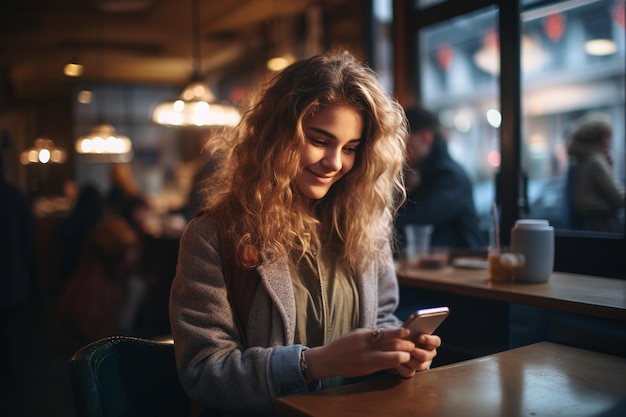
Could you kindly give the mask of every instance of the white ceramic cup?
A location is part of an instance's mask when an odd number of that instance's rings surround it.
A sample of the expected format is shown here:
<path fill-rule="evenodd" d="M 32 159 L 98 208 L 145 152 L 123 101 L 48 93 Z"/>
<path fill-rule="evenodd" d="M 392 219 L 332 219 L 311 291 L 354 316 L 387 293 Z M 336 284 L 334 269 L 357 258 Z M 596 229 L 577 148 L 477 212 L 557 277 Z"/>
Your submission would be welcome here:
<path fill-rule="evenodd" d="M 539 219 L 523 219 L 517 220 L 512 229 L 511 236 L 510 251 L 513 255 L 518 257 L 518 261 L 513 270 L 513 274 L 514 280 L 519 282 L 538 283 L 547 282 L 552 274 L 554 263 L 554 230 L 547 220 Z"/>

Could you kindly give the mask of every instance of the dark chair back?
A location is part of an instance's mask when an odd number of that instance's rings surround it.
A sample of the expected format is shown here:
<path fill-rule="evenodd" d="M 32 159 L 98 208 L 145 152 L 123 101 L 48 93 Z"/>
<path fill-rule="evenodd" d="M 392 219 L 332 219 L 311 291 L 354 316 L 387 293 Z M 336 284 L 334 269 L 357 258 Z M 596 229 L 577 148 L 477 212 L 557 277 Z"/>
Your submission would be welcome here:
<path fill-rule="evenodd" d="M 179 383 L 175 363 L 173 342 L 147 340 L 133 337 L 115 336 L 99 340 L 82 348 L 74 354 L 68 364 L 68 368 L 74 399 L 76 415 L 80 417 L 156 417 L 160 416 L 175 417 L 186 417 L 189 410 L 189 400 Z"/>

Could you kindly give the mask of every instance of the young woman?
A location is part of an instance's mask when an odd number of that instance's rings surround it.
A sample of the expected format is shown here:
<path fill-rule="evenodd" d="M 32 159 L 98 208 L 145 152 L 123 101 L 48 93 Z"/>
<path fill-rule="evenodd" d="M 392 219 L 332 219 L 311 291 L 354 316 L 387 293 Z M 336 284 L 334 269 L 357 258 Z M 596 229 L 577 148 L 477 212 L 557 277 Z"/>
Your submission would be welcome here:
<path fill-rule="evenodd" d="M 274 398 L 343 383 L 343 378 L 360 377 L 386 370 L 407 378 L 429 367 L 441 340 L 435 335 L 410 335 L 393 314 L 398 302 L 398 290 L 391 249 L 393 214 L 404 198 L 402 176 L 407 129 L 402 108 L 387 95 L 373 72 L 347 52 L 336 51 L 296 62 L 272 79 L 228 141 L 209 144 L 221 157 L 221 167 L 208 183 L 212 185 L 205 208 L 190 222 L 182 238 L 177 273 L 171 290 L 170 317 L 180 378 L 189 397 L 201 406 L 232 413 L 247 412 L 271 413 Z M 240 293 L 252 294 L 242 305 Z"/>

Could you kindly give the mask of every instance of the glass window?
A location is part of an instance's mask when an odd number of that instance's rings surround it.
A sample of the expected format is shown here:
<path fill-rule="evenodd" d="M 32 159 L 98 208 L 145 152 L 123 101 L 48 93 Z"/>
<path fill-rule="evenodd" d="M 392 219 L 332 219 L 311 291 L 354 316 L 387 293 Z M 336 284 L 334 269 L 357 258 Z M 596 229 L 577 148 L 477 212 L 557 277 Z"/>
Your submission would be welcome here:
<path fill-rule="evenodd" d="M 437 111 L 448 130 L 451 152 L 469 173 L 475 188 L 475 202 L 485 230 L 490 230 L 492 203 L 497 199 L 501 212 L 501 238 L 507 241 L 510 228 L 516 219 L 527 217 L 547 218 L 556 228 L 555 269 L 559 271 L 622 278 L 626 265 L 626 258 L 614 255 L 624 253 L 626 244 L 623 189 L 626 181 L 625 68 L 624 0 L 499 0 L 471 3 L 446 0 L 414 0 L 411 4 L 408 28 L 414 48 L 406 53 L 413 64 L 407 75 L 396 69 L 399 84 L 414 87 L 421 104 Z M 616 210 L 617 227 L 610 232 L 593 231 L 582 226 L 578 214 L 572 218 L 571 194 L 571 163 L 581 158 L 571 157 L 568 147 L 569 136 L 577 122 L 588 113 L 601 113 L 613 129 L 607 158 L 602 162 L 604 177 L 610 176 L 622 194 L 616 201 L 622 208 Z M 519 71 L 507 60 L 501 72 L 501 51 L 506 51 L 510 60 L 512 49 L 500 50 L 500 45 L 514 45 L 520 44 Z M 599 53 L 589 49 L 588 41 L 594 38 L 603 39 L 594 45 L 608 47 L 608 52 Z M 468 11 L 459 16 L 459 7 L 446 7 L 455 3 Z M 586 174 L 579 177 L 594 181 L 599 176 Z M 598 199 L 586 198 L 592 203 L 591 210 Z M 402 45 L 404 38 L 399 33 L 397 40 Z M 513 20 L 520 9 L 519 22 Z"/>
<path fill-rule="evenodd" d="M 373 60 L 372 67 L 376 72 L 382 84 L 384 85 L 387 92 L 393 93 L 393 61 L 392 22 L 393 11 L 392 8 L 392 0 L 373 0 L 372 5 L 372 14 L 373 18 L 372 29 L 372 40 Z"/>
<path fill-rule="evenodd" d="M 624 90 L 625 61 L 624 30 L 624 0 L 565 1 L 530 10 L 523 14 L 522 57 L 522 111 L 523 115 L 521 164 L 528 178 L 527 194 L 529 209 L 523 216 L 549 219 L 557 228 L 608 232 L 623 235 L 624 207 L 623 190 L 625 178 Z M 604 168 L 608 169 L 617 190 L 622 192 L 621 208 L 616 208 L 610 197 L 610 185 L 600 180 L 604 175 L 593 169 L 587 146 L 600 150 L 600 145 L 585 145 L 585 149 L 572 154 L 568 152 L 570 134 L 578 121 L 590 113 L 601 114 L 609 121 L 613 131 Z"/>
<path fill-rule="evenodd" d="M 416 6 L 419 9 L 427 8 L 428 7 L 441 3 L 448 1 L 446 0 L 415 0 Z"/>
<path fill-rule="evenodd" d="M 423 28 L 418 32 L 416 61 L 420 74 L 419 84 L 422 105 L 438 113 L 441 123 L 445 127 L 450 155 L 463 166 L 474 184 L 474 200 L 484 233 L 491 235 L 491 207 L 494 201 L 494 178 L 500 166 L 500 153 L 499 128 L 500 122 L 498 81 L 497 77 L 499 50 L 497 31 L 498 12 L 494 7 L 484 9 Z"/>

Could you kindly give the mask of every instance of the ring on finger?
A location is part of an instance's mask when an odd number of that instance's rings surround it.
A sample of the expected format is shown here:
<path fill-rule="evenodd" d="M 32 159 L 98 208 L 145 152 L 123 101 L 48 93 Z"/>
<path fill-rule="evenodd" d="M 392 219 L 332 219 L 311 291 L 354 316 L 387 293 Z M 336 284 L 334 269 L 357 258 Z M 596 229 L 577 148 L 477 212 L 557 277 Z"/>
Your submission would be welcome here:
<path fill-rule="evenodd" d="M 370 339 L 375 343 L 379 342 L 382 339 L 383 335 L 382 331 L 379 329 L 374 329 L 370 334 Z"/>

